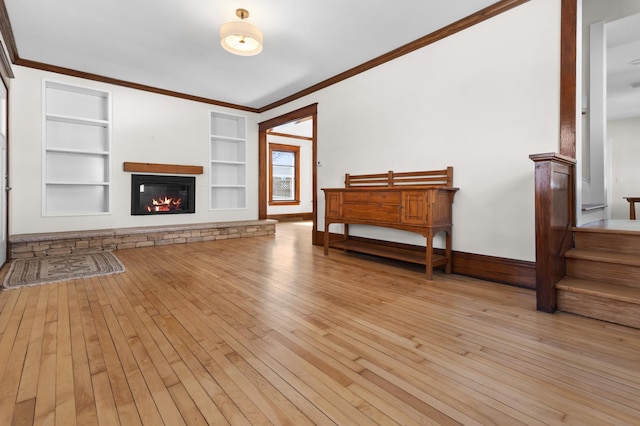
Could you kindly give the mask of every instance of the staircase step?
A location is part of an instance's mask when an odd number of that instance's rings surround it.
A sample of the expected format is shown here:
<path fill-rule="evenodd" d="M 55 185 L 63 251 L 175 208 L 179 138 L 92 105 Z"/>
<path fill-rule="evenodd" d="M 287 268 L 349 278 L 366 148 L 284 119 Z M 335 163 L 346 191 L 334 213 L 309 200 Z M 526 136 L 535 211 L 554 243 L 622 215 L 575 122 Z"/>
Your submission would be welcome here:
<path fill-rule="evenodd" d="M 558 292 L 558 309 L 562 311 L 633 327 L 640 328 L 640 288 L 572 278 L 565 278 L 555 285 Z"/>
<path fill-rule="evenodd" d="M 577 248 L 566 251 L 565 257 L 569 258 L 586 260 L 599 262 L 610 263 L 640 267 L 640 255 L 626 253 L 615 251 L 604 251 L 580 249 Z"/>
<path fill-rule="evenodd" d="M 617 229 L 601 228 L 596 226 L 590 227 L 577 227 L 573 229 L 574 233 L 574 243 L 576 248 L 581 249 L 587 249 L 603 251 L 616 251 L 632 254 L 640 255 L 640 234 L 638 221 L 615 221 L 615 226 L 623 229 Z M 626 222 L 635 222 L 630 224 Z"/>
<path fill-rule="evenodd" d="M 596 281 L 571 278 L 565 278 L 555 285 L 558 290 L 569 291 L 601 297 L 613 300 L 623 301 L 640 305 L 640 289 L 638 288 L 621 285 L 612 284 L 608 284 Z"/>
<path fill-rule="evenodd" d="M 566 262 L 566 275 L 574 278 L 605 282 L 609 284 L 616 284 L 640 288 L 640 255 L 616 252 L 608 252 L 592 250 L 572 249 L 565 254 Z"/>

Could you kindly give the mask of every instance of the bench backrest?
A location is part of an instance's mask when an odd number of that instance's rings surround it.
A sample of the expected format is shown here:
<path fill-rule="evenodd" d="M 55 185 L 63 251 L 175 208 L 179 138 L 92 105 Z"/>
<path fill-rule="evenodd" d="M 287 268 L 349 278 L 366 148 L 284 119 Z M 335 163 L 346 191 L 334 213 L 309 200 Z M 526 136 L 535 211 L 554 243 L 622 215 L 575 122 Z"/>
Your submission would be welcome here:
<path fill-rule="evenodd" d="M 355 175 L 345 174 L 345 187 L 384 187 L 407 186 L 440 186 L 453 187 L 453 167 L 449 166 L 447 169 L 415 172 L 402 172 L 398 173 L 391 171 L 379 174 L 369 174 Z"/>

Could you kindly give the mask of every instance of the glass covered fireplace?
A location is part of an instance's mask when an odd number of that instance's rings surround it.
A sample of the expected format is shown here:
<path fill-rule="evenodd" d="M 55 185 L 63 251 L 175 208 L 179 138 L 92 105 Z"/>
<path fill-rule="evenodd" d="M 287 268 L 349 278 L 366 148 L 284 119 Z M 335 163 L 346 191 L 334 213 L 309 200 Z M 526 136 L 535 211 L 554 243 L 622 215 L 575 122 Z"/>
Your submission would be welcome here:
<path fill-rule="evenodd" d="M 141 175 L 133 174 L 131 182 L 131 215 L 140 215 L 171 214 L 191 213 L 195 213 L 195 177 L 155 175 Z"/>

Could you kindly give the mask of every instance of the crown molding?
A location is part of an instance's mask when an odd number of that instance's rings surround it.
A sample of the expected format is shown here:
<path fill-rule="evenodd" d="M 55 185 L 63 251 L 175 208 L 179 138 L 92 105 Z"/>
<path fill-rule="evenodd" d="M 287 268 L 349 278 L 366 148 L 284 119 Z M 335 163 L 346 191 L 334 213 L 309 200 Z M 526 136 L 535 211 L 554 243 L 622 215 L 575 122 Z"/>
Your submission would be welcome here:
<path fill-rule="evenodd" d="M 0 0 L 0 32 L 6 45 L 6 52 L 4 46 L 0 41 L 0 64 L 1 68 L 0 71 L 3 77 L 8 78 L 15 78 L 11 68 L 11 64 L 18 56 L 17 50 L 13 33 L 6 8 L 4 0 Z M 9 54 L 9 58 L 7 57 L 7 53 Z"/>
<path fill-rule="evenodd" d="M 250 107 L 216 100 L 169 90 L 113 78 L 49 64 L 18 58 L 13 64 L 31 68 L 86 79 L 116 85 L 133 89 L 145 91 L 168 96 L 209 104 L 240 110 L 257 113 L 258 109 Z"/>

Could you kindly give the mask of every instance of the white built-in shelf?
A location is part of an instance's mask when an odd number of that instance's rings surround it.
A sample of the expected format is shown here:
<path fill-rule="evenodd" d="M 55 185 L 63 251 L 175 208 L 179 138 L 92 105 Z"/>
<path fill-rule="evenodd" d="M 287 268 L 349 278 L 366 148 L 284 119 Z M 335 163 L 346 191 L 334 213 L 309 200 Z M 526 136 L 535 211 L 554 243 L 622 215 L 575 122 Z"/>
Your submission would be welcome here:
<path fill-rule="evenodd" d="M 211 161 L 212 164 L 227 164 L 238 165 L 242 165 L 246 164 L 245 162 L 233 161 Z"/>
<path fill-rule="evenodd" d="M 48 185 L 82 185 L 95 186 L 93 185 L 102 186 L 107 186 L 111 183 L 107 182 L 84 182 L 62 181 L 50 181 L 45 184 Z"/>
<path fill-rule="evenodd" d="M 211 111 L 210 161 L 210 209 L 246 209 L 246 117 Z"/>
<path fill-rule="evenodd" d="M 43 86 L 43 216 L 58 216 L 84 214 L 101 214 L 108 213 L 110 208 L 111 156 L 111 115 L 110 92 L 45 80 Z"/>
<path fill-rule="evenodd" d="M 230 142 L 243 142 L 247 139 L 243 138 L 233 137 L 226 136 L 212 135 L 211 139 L 213 140 L 220 141 L 225 142 L 223 141 Z"/>
<path fill-rule="evenodd" d="M 105 120 L 93 119 L 84 118 L 68 116 L 64 116 L 52 114 L 46 114 L 46 120 L 49 121 L 65 123 L 81 125 L 85 125 L 103 127 L 109 127 L 109 122 Z"/>
<path fill-rule="evenodd" d="M 53 148 L 46 148 L 46 152 L 51 152 L 68 153 L 77 154 L 96 155 L 107 156 L 111 154 L 107 151 L 91 151 L 76 149 Z"/>

